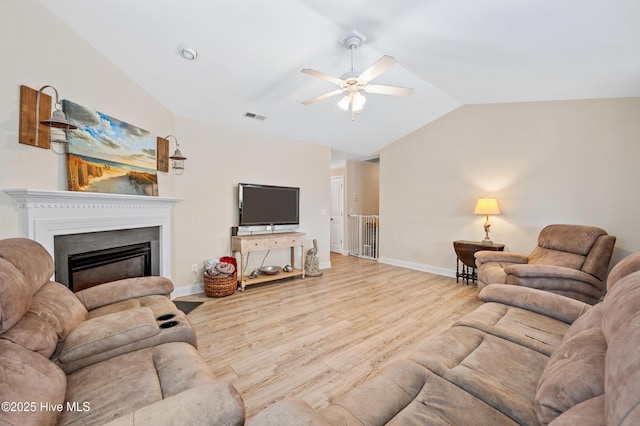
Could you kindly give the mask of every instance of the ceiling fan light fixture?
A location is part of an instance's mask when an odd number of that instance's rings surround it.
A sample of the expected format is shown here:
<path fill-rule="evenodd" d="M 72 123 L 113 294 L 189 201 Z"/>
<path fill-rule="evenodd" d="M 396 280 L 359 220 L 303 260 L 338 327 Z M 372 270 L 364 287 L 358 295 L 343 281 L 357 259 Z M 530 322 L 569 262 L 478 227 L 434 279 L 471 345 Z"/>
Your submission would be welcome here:
<path fill-rule="evenodd" d="M 393 57 L 385 55 L 364 71 L 358 74 L 354 70 L 354 59 L 355 49 L 367 39 L 354 29 L 340 40 L 351 51 L 351 68 L 349 72 L 338 78 L 328 74 L 311 69 L 303 69 L 302 72 L 308 75 L 328 81 L 338 85 L 337 89 L 315 97 L 302 102 L 303 105 L 308 105 L 337 95 L 346 92 L 345 96 L 336 103 L 343 110 L 352 112 L 352 122 L 356 115 L 363 111 L 366 98 L 361 92 L 373 93 L 396 96 L 409 96 L 413 90 L 409 88 L 372 84 L 368 83 L 383 73 L 397 62 Z"/>
<path fill-rule="evenodd" d="M 349 94 L 345 96 L 338 102 L 338 106 L 345 111 L 348 111 L 351 103 L 351 97 Z"/>
<path fill-rule="evenodd" d="M 364 105 L 366 102 L 366 97 L 363 95 L 358 91 L 353 93 L 352 98 L 352 111 L 359 113 L 363 109 Z"/>

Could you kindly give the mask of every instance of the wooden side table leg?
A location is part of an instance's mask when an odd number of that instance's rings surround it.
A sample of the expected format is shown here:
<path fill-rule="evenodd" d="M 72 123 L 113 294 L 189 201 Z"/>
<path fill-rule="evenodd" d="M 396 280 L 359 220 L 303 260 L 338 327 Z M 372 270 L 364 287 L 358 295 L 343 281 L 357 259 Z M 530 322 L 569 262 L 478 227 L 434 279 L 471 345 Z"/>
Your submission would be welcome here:
<path fill-rule="evenodd" d="M 304 245 L 302 245 L 300 246 L 301 250 L 301 264 L 302 276 L 301 276 L 304 280 L 305 276 L 305 268 L 304 249 Z"/>
<path fill-rule="evenodd" d="M 240 270 L 240 279 L 241 291 L 244 292 L 246 284 L 246 280 L 245 279 L 244 274 L 246 259 L 246 253 L 241 253 Z"/>

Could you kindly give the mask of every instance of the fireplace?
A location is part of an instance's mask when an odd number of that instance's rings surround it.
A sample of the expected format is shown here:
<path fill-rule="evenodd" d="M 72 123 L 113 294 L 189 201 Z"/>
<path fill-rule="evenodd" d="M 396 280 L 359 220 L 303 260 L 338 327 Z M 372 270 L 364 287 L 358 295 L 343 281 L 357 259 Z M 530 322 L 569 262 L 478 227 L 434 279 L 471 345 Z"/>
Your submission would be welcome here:
<path fill-rule="evenodd" d="M 69 256 L 68 261 L 68 286 L 75 292 L 104 283 L 117 280 L 151 275 L 151 260 L 149 243 L 101 250 Z"/>
<path fill-rule="evenodd" d="M 144 228 L 61 235 L 54 237 L 54 256 L 56 281 L 66 285 L 75 292 L 103 283 L 120 279 L 159 274 L 159 227 L 154 227 Z"/>
<path fill-rule="evenodd" d="M 20 212 L 20 236 L 32 239 L 43 245 L 49 252 L 56 262 L 56 271 L 54 279 L 68 285 L 69 275 L 68 259 L 65 259 L 65 266 L 57 266 L 58 257 L 84 253 L 99 252 L 88 255 L 100 258 L 113 257 L 112 248 L 148 243 L 151 251 L 150 260 L 138 254 L 132 260 L 126 257 L 105 268 L 117 270 L 121 268 L 141 268 L 145 262 L 150 262 L 151 274 L 171 278 L 171 209 L 180 199 L 161 197 L 62 191 L 22 189 L 8 189 L 4 191 L 17 201 Z M 73 243 L 71 253 L 63 255 L 57 253 L 56 240 L 75 235 L 81 239 Z M 110 238 L 117 243 L 109 243 L 104 246 L 92 246 L 88 241 L 103 233 L 114 232 Z M 149 229 L 154 229 L 154 236 L 143 235 Z M 82 275 L 81 270 L 74 273 Z M 87 259 L 82 258 L 81 264 Z"/>

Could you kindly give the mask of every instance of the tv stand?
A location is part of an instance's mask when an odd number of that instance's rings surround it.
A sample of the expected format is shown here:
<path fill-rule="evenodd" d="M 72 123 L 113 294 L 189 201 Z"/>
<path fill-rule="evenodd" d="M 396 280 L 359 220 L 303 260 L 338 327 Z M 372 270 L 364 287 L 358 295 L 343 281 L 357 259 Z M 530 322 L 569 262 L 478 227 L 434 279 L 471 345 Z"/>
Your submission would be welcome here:
<path fill-rule="evenodd" d="M 305 233 L 297 232 L 285 232 L 281 233 L 244 235 L 231 236 L 231 249 L 233 257 L 238 251 L 241 256 L 238 274 L 242 292 L 246 285 L 250 285 L 298 276 L 305 277 L 304 262 L 304 247 Z M 248 252 L 268 250 L 275 248 L 290 248 L 291 256 L 291 265 L 294 269 L 290 272 L 281 271 L 274 275 L 261 275 L 255 278 L 250 278 L 244 275 Z M 300 261 L 301 269 L 295 269 L 295 247 L 300 247 Z"/>

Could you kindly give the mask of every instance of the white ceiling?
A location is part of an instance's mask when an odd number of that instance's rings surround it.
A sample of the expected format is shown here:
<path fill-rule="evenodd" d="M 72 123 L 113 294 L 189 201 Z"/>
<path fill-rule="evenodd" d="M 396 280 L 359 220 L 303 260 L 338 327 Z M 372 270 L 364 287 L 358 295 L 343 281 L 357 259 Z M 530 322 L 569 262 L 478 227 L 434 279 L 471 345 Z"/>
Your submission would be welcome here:
<path fill-rule="evenodd" d="M 337 156 L 370 157 L 384 147 L 463 104 L 640 96 L 640 0 L 629 0 L 187 0 L 39 0 L 56 15 L 176 115 L 249 129 L 331 146 Z M 364 70 L 384 54 L 395 57 L 399 63 L 373 82 L 414 88 L 414 93 L 408 98 L 369 94 L 363 113 L 352 122 L 350 113 L 337 108 L 338 96 L 305 107 L 300 102 L 337 88 L 332 83 L 302 74 L 299 70 L 309 67 L 338 77 L 350 70 L 350 52 L 338 39 L 353 28 L 369 38 L 355 53 L 356 71 Z M 199 59 L 189 62 L 179 56 L 177 47 L 185 42 L 199 51 Z M 243 117 L 246 111 L 267 116 L 264 122 Z"/>

